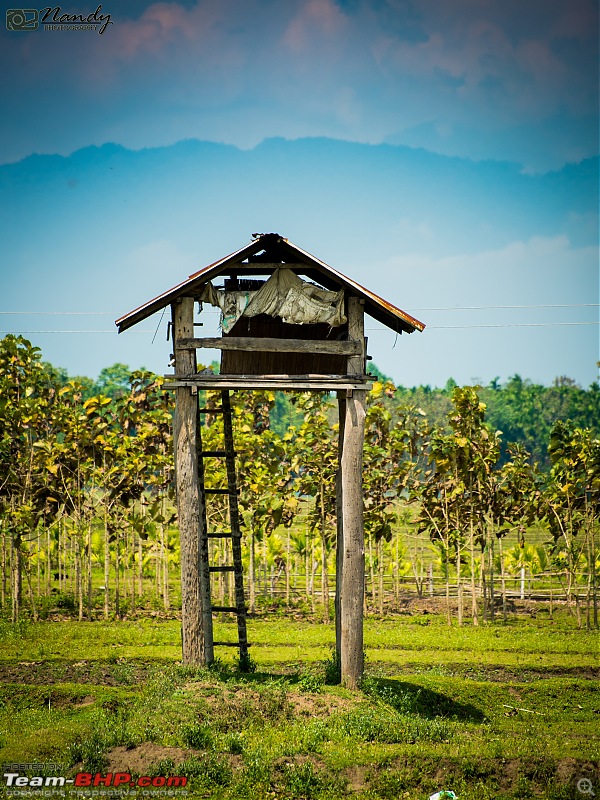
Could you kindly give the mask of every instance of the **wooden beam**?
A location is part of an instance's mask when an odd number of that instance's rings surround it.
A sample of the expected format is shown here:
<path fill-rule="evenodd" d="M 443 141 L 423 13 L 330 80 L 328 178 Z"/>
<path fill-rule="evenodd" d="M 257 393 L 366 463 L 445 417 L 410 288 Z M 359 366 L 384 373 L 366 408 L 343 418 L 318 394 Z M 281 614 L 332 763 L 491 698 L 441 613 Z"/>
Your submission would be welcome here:
<path fill-rule="evenodd" d="M 367 383 L 377 380 L 376 376 L 364 374 L 323 374 L 317 373 L 297 374 L 217 374 L 208 371 L 184 375 L 176 374 L 164 374 L 165 378 L 195 383 L 207 380 L 215 384 L 219 384 L 226 381 L 246 382 L 251 380 L 278 381 L 324 381 L 336 383 L 360 382 Z"/>
<path fill-rule="evenodd" d="M 242 389 L 247 390 L 268 389 L 286 391 L 336 391 L 341 390 L 350 391 L 370 389 L 370 383 L 374 378 L 365 379 L 348 377 L 342 379 L 325 376 L 306 378 L 302 376 L 290 377 L 238 376 L 221 375 L 217 376 L 208 376 L 198 375 L 179 379 L 172 376 L 165 376 L 170 379 L 161 387 L 167 390 L 188 387 L 196 390 L 201 389 Z"/>
<path fill-rule="evenodd" d="M 207 631 L 205 610 L 206 602 L 206 588 L 201 569 L 201 527 L 203 499 L 200 494 L 197 450 L 198 446 L 198 397 L 183 383 L 176 390 L 176 410 L 174 420 L 175 473 L 176 479 L 178 518 L 181 548 L 182 642 L 183 664 L 194 666 L 204 665 L 212 661 L 212 614 Z M 175 335 L 179 337 L 188 337 L 193 334 L 193 298 L 183 298 L 172 305 L 172 318 Z M 196 369 L 195 351 L 181 351 L 176 354 L 175 369 L 177 375 L 184 375 Z"/>
<path fill-rule="evenodd" d="M 366 342 L 364 334 L 364 299 L 355 297 L 349 297 L 347 303 L 348 325 L 348 338 L 356 342 L 359 346 L 358 351 L 349 357 L 347 363 L 347 373 L 352 374 L 361 375 L 366 373 Z"/>
<path fill-rule="evenodd" d="M 343 556 L 341 568 L 340 609 L 340 646 L 342 683 L 348 688 L 357 689 L 362 676 L 364 665 L 363 609 L 364 595 L 364 533 L 362 476 L 364 435 L 366 408 L 366 390 L 360 389 L 346 394 L 341 461 L 341 491 Z M 348 328 L 350 338 L 364 342 L 364 306 L 358 297 L 348 297 Z M 348 372 L 364 373 L 363 355 L 348 358 Z"/>
<path fill-rule="evenodd" d="M 234 350 L 264 352 L 314 353 L 353 356 L 361 355 L 363 351 L 363 345 L 357 341 L 317 340 L 291 339 L 283 339 L 263 337 L 232 337 L 196 338 L 187 338 L 175 340 L 175 349 L 184 349 L 209 348 L 223 350 Z"/>
<path fill-rule="evenodd" d="M 288 269 L 299 270 L 306 269 L 308 265 L 303 263 L 273 262 L 247 261 L 249 262 L 238 262 L 228 269 L 233 271 L 237 271 L 238 274 L 246 274 L 247 270 L 262 269 L 266 272 L 271 272 L 278 269 Z"/>

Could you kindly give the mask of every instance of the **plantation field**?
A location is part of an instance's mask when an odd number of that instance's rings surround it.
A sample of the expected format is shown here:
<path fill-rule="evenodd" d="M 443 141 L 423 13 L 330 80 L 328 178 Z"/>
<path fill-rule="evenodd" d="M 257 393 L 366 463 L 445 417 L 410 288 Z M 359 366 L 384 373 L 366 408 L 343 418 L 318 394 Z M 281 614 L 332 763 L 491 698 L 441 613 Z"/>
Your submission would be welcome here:
<path fill-rule="evenodd" d="M 417 613 L 380 619 L 366 618 L 367 673 L 360 693 L 325 683 L 335 675 L 333 626 L 285 616 L 255 617 L 248 621 L 255 672 L 242 675 L 236 670 L 232 648 L 219 648 L 219 661 L 210 669 L 188 669 L 180 665 L 180 623 L 147 619 L 114 623 L 78 623 L 69 620 L 0 625 L 0 760 L 5 764 L 45 763 L 46 775 L 120 772 L 155 777 L 159 785 L 171 776 L 187 776 L 186 789 L 127 789 L 138 797 L 186 796 L 190 798 L 328 800 L 349 797 L 359 800 L 423 799 L 445 787 L 464 800 L 539 798 L 558 800 L 587 797 L 576 788 L 582 777 L 600 791 L 600 696 L 597 634 L 576 629 L 571 618 L 513 619 L 508 625 L 448 627 L 440 615 Z M 216 622 L 215 639 L 234 640 L 234 625 Z M 68 797 L 79 791 L 73 787 L 64 790 Z"/>

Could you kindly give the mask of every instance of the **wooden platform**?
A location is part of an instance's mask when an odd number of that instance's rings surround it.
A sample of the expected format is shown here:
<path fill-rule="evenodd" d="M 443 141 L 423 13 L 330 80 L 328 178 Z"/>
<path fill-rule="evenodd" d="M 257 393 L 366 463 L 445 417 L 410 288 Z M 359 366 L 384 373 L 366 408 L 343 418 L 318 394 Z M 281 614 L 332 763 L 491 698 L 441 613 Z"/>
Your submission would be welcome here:
<path fill-rule="evenodd" d="M 185 376 L 165 375 L 167 381 L 162 387 L 166 389 L 174 389 L 188 386 L 200 389 L 263 389 L 305 391 L 370 390 L 370 385 L 376 378 L 370 375 L 220 375 L 198 373 L 198 374 Z"/>

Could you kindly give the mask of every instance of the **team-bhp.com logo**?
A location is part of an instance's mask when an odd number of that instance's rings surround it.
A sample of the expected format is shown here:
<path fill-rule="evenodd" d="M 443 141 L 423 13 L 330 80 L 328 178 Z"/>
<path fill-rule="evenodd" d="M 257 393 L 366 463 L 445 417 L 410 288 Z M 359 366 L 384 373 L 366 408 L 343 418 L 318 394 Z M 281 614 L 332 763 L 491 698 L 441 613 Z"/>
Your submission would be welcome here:
<path fill-rule="evenodd" d="M 187 778 L 183 776 L 146 776 L 132 777 L 131 773 L 122 772 L 108 773 L 104 775 L 100 773 L 78 772 L 74 778 L 67 779 L 63 776 L 35 776 L 31 777 L 22 775 L 18 772 L 4 772 L 5 787 L 14 790 L 26 790 L 37 788 L 81 787 L 88 788 L 93 787 L 132 788 L 163 789 L 184 788 L 187 784 Z"/>
<path fill-rule="evenodd" d="M 29 32 L 38 30 L 42 24 L 45 31 L 70 30 L 95 31 L 102 35 L 109 25 L 113 24 L 111 20 L 111 15 L 102 13 L 101 3 L 93 13 L 85 14 L 77 14 L 63 13 L 59 6 L 40 9 L 7 9 L 6 14 L 6 26 L 9 31 Z"/>

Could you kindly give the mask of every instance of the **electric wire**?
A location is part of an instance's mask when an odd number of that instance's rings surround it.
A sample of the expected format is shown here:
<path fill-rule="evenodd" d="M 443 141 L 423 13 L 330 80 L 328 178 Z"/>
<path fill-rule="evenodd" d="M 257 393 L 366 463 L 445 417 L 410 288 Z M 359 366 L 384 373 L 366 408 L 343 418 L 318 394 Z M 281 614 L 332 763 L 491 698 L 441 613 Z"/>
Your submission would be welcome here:
<path fill-rule="evenodd" d="M 594 321 L 589 322 L 565 322 L 543 323 L 506 323 L 490 324 L 456 325 L 441 326 L 427 325 L 425 331 L 437 330 L 497 328 L 530 327 L 558 327 L 581 326 L 599 326 L 600 322 Z M 18 332 L 18 334 L 117 334 L 116 329 L 106 330 L 20 330 L 16 331 L 14 330 L 0 330 L 0 334 L 9 334 Z M 151 333 L 156 334 L 156 331 L 149 329 L 135 329 L 135 333 Z M 368 327 L 364 330 L 371 331 L 380 331 L 387 332 L 382 328 L 376 328 Z"/>
<path fill-rule="evenodd" d="M 19 329 L 18 331 L 12 330 L 0 330 L 0 334 L 41 334 L 115 334 L 117 333 L 116 329 L 108 330 L 23 330 Z M 153 333 L 154 331 L 150 329 L 137 329 L 133 332 L 140 333 Z"/>
<path fill-rule="evenodd" d="M 443 307 L 417 308 L 405 309 L 412 312 L 451 311 L 479 310 L 526 309 L 536 309 L 547 308 L 551 309 L 566 308 L 600 307 L 600 304 L 592 303 L 583 303 L 579 304 L 542 304 L 520 305 L 497 305 L 469 306 L 459 307 L 461 306 Z"/>
<path fill-rule="evenodd" d="M 443 307 L 423 307 L 406 309 L 411 312 L 439 312 L 462 311 L 499 310 L 569 309 L 574 308 L 600 308 L 600 303 L 575 303 L 573 304 L 538 304 L 504 305 L 463 306 Z M 598 321 L 574 321 L 572 322 L 561 322 L 491 323 L 456 325 L 427 325 L 426 330 L 430 331 L 438 330 L 530 327 L 553 327 L 596 326 L 600 324 Z M 107 316 L 114 317 L 114 313 L 106 311 L 32 311 L 0 311 L 0 315 L 9 316 Z M 115 329 L 105 330 L 96 329 L 92 330 L 72 330 L 44 329 L 36 330 L 32 329 L 18 331 L 22 334 L 107 334 L 116 333 Z M 135 333 L 154 333 L 154 339 L 164 315 L 164 308 L 156 330 L 136 329 Z M 203 313 L 214 315 L 221 314 L 219 310 L 213 310 L 205 309 Z M 383 328 L 367 327 L 368 331 L 381 331 Z M 1 330 L 0 334 L 14 333 L 14 330 Z"/>
<path fill-rule="evenodd" d="M 531 309 L 551 308 L 549 309 L 568 308 L 596 308 L 600 307 L 600 303 L 576 303 L 572 304 L 539 304 L 505 305 L 462 306 L 440 307 L 429 307 L 409 308 L 404 310 L 411 312 L 454 311 L 476 310 Z M 0 315 L 39 315 L 68 316 L 113 316 L 113 312 L 105 311 L 28 311 L 0 311 Z M 217 310 L 211 310 L 205 309 L 202 313 L 217 314 L 221 313 Z"/>

